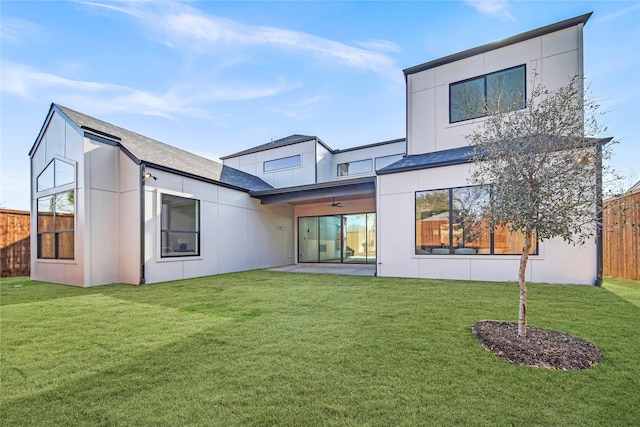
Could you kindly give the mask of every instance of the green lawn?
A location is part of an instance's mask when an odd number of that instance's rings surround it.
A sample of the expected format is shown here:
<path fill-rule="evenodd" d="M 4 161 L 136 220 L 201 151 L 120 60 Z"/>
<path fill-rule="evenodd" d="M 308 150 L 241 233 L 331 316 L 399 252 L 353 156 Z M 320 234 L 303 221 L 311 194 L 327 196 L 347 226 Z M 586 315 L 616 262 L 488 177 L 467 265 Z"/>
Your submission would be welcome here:
<path fill-rule="evenodd" d="M 480 319 L 517 320 L 517 284 L 316 275 L 255 271 L 136 287 L 121 285 L 82 289 L 15 278 L 1 281 L 1 375 L 0 422 L 1 426 L 126 425 L 244 425 L 322 426 L 331 425 L 466 425 L 570 426 L 639 425 L 640 409 L 640 282 L 608 280 L 604 288 L 531 284 L 529 292 L 529 324 L 575 335 L 596 343 L 603 352 L 603 362 L 590 370 L 566 372 L 511 365 L 484 350 L 471 335 L 471 324 Z"/>

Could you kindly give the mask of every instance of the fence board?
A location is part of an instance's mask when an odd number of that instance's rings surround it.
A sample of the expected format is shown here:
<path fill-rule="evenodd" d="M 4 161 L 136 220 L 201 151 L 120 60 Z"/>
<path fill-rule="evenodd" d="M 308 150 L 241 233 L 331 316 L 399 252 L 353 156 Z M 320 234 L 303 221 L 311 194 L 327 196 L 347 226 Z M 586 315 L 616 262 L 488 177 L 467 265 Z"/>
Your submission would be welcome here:
<path fill-rule="evenodd" d="M 625 194 L 621 197 L 605 200 L 603 206 L 603 256 L 604 260 L 603 271 L 605 276 L 636 280 L 640 280 L 640 190 Z"/>
<path fill-rule="evenodd" d="M 1 277 L 5 277 L 30 275 L 30 213 L 27 211 L 20 211 L 4 209 L 0 209 L 0 249 Z"/>

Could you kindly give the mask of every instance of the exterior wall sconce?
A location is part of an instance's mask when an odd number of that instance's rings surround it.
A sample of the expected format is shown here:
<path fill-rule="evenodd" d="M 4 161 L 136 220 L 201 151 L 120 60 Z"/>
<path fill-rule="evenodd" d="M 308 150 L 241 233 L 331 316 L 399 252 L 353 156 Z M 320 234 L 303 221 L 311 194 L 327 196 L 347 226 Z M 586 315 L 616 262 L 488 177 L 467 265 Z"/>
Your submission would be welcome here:
<path fill-rule="evenodd" d="M 154 180 L 157 180 L 157 177 L 153 176 L 151 173 L 147 172 L 142 177 L 143 180 L 147 180 L 151 178 Z"/>

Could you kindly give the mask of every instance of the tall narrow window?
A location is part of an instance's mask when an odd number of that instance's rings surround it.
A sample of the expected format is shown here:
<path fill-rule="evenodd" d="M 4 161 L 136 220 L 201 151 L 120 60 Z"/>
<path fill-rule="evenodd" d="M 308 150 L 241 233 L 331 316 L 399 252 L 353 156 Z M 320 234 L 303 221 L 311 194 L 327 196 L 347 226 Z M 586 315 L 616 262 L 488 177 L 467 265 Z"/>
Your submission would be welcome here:
<path fill-rule="evenodd" d="M 199 205 L 199 201 L 192 199 L 162 193 L 161 198 L 162 207 L 161 218 L 161 240 L 162 246 L 161 257 L 196 256 L 200 254 Z"/>
<path fill-rule="evenodd" d="M 75 195 L 74 189 L 44 197 L 38 199 L 37 222 L 37 257 L 43 259 L 74 259 L 74 253 Z"/>

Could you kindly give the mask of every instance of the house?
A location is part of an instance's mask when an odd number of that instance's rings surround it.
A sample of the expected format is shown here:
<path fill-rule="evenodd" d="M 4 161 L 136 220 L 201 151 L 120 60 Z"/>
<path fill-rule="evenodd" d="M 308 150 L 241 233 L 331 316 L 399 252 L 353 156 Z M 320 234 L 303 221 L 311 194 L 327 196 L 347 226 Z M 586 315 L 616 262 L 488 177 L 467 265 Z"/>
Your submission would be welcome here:
<path fill-rule="evenodd" d="M 296 134 L 223 157 L 222 165 L 53 103 L 30 153 L 32 196 L 32 279 L 84 286 L 118 283 L 142 284 L 298 263 L 350 263 L 373 264 L 379 276 L 484 280 L 513 280 L 518 269 L 522 236 L 476 224 L 472 227 L 456 219 L 459 209 L 471 209 L 484 194 L 467 182 L 473 166 L 465 136 L 482 120 L 481 113 L 462 108 L 460 101 L 466 92 L 486 97 L 495 81 L 506 82 L 510 92 L 526 96 L 528 83 L 535 76 L 548 88 L 558 87 L 583 70 L 582 33 L 587 14 L 403 70 L 407 86 L 407 137 L 337 151 L 317 137 Z M 593 284 L 600 278 L 601 260 L 596 242 L 578 248 L 555 239 L 537 244 L 527 272 L 530 281 Z"/>

